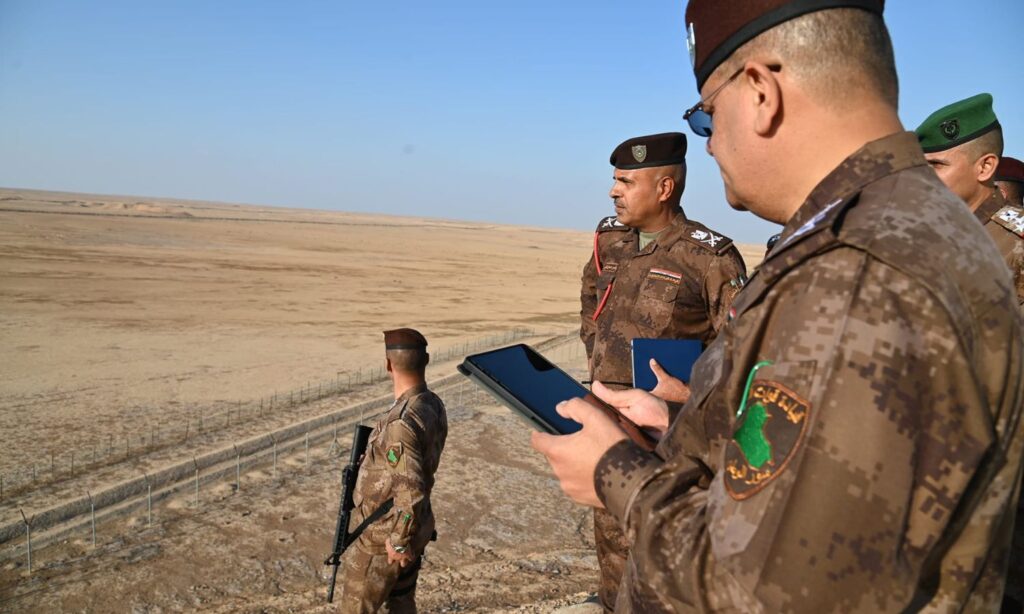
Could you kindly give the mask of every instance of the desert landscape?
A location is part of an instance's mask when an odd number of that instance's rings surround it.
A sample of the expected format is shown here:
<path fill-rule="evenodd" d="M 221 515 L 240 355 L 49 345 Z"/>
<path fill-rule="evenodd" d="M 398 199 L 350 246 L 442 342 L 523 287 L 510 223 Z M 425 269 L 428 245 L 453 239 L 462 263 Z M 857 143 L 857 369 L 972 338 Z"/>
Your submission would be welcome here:
<path fill-rule="evenodd" d="M 427 335 L 434 360 L 427 375 L 449 406 L 451 429 L 435 492 L 440 539 L 428 552 L 417 595 L 423 611 L 548 611 L 587 599 L 597 578 L 589 513 L 565 501 L 542 459 L 529 450 L 527 430 L 518 419 L 454 375 L 465 352 L 522 340 L 535 345 L 582 379 L 586 362 L 573 331 L 578 325 L 578 282 L 593 236 L 586 232 L 363 214 L 158 199 L 0 189 L 0 336 L 9 356 L 0 367 L 0 427 L 4 433 L 0 467 L 0 533 L 64 504 L 184 463 L 195 463 L 195 493 L 179 478 L 160 485 L 151 511 L 138 496 L 121 508 L 99 511 L 94 545 L 88 514 L 38 527 L 30 572 L 26 538 L 0 539 L 0 611 L 325 611 L 322 561 L 329 548 L 337 506 L 339 470 L 353 425 L 386 408 L 389 388 L 382 374 L 381 330 L 412 325 Z M 742 248 L 750 267 L 761 259 L 759 245 Z M 234 465 L 216 454 L 235 448 Z"/>

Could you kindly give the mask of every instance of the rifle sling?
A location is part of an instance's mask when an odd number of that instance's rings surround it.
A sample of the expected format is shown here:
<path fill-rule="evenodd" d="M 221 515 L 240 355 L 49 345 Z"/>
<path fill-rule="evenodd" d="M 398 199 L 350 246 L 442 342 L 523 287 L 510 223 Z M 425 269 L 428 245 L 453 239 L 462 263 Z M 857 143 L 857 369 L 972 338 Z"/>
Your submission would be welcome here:
<path fill-rule="evenodd" d="M 356 541 L 361 534 L 372 524 L 388 513 L 393 508 L 393 498 L 390 498 L 383 503 L 372 513 L 368 516 L 350 533 L 346 536 L 346 546 Z"/>

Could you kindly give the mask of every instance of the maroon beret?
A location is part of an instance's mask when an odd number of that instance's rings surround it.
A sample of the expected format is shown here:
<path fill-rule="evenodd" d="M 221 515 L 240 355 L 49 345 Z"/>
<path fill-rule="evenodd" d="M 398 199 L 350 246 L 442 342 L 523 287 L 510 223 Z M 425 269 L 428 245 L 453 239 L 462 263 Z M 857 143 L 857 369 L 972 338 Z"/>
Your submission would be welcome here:
<path fill-rule="evenodd" d="M 714 70 L 742 45 L 764 32 L 780 24 L 803 15 L 821 10 L 841 8 L 858 8 L 882 15 L 885 0 L 690 0 L 686 9 L 687 43 L 699 90 Z"/>
<path fill-rule="evenodd" d="M 420 349 L 425 348 L 428 344 L 424 336 L 416 330 L 409 328 L 402 328 L 383 332 L 384 336 L 386 350 L 415 349 Z"/>
<path fill-rule="evenodd" d="M 994 176 L 994 180 L 999 181 L 1024 182 L 1024 163 L 1017 159 L 1011 157 L 1003 156 L 998 165 Z"/>
<path fill-rule="evenodd" d="M 684 163 L 687 149 L 686 135 L 678 132 L 671 132 L 637 137 L 626 140 L 615 148 L 610 157 L 610 162 L 616 169 L 629 170 L 651 167 L 668 166 Z"/>

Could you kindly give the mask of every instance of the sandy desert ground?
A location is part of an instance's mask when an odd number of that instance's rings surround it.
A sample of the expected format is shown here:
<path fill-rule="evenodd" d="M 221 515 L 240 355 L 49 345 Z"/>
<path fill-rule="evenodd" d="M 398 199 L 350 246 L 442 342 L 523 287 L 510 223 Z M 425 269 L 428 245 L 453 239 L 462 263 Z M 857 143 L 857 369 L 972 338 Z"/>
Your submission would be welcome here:
<path fill-rule="evenodd" d="M 386 393 L 386 385 L 361 386 L 346 394 L 269 413 L 232 418 L 229 409 L 316 382 L 380 365 L 380 330 L 413 325 L 428 335 L 434 355 L 525 326 L 532 341 L 562 334 L 577 325 L 579 273 L 589 254 L 591 234 L 584 232 L 305 210 L 0 189 L 0 338 L 8 356 L 0 365 L 1 476 L 8 475 L 7 490 L 0 498 L 0 524 L 84 491 L 292 422 Z M 74 611 L 173 611 L 203 608 L 226 611 L 289 611 L 319 604 L 320 566 L 336 506 L 336 461 L 273 477 L 258 467 L 250 477 L 263 485 L 232 494 L 229 483 L 203 494 L 212 500 L 199 511 L 172 497 L 154 528 L 140 527 L 136 516 L 109 522 L 96 549 L 76 539 L 36 553 L 41 569 L 29 577 L 17 559 L 0 568 L 0 609 L 45 611 L 49 603 Z M 529 452 L 520 423 L 483 398 L 453 410 L 452 440 L 437 494 L 452 511 L 421 581 L 427 611 L 546 607 L 577 600 L 592 584 L 595 563 L 587 543 L 589 517 L 565 502 L 542 464 Z M 111 463 L 101 462 L 110 441 L 137 440 L 220 410 L 229 420 L 215 432 Z M 78 473 L 67 472 L 68 451 L 100 448 L 101 463 L 80 457 Z M 39 467 L 39 482 L 12 491 L 12 477 L 30 465 Z M 453 372 L 454 356 L 433 366 L 431 378 Z M 743 248 L 748 263 L 759 261 L 760 247 Z M 503 587 L 503 574 L 532 579 Z M 548 528 L 539 535 L 529 533 L 538 523 Z"/>

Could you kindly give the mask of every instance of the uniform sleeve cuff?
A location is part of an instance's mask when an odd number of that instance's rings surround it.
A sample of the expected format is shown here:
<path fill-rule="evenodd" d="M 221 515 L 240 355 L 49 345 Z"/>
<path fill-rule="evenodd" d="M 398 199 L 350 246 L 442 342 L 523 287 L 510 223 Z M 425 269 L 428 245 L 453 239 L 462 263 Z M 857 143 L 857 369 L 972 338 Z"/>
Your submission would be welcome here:
<path fill-rule="evenodd" d="M 595 470 L 595 488 L 598 496 L 608 511 L 617 517 L 625 527 L 630 507 L 639 488 L 651 478 L 662 462 L 660 458 L 640 448 L 628 440 L 623 440 L 611 447 L 600 459 Z"/>

